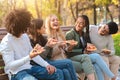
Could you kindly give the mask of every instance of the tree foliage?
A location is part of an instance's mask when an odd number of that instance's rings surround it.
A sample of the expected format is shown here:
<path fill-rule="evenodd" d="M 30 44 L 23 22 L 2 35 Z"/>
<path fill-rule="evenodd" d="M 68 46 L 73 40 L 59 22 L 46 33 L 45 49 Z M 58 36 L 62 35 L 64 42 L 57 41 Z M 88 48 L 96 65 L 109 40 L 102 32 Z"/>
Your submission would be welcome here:
<path fill-rule="evenodd" d="M 63 24 L 68 25 L 74 24 L 74 22 L 78 15 L 83 14 L 87 14 L 90 19 L 91 23 L 95 22 L 98 18 L 99 19 L 103 18 L 103 11 L 104 13 L 103 7 L 106 7 L 107 11 L 108 9 L 108 14 L 113 17 L 114 17 L 112 13 L 111 15 L 111 11 L 109 7 L 110 5 L 114 5 L 118 7 L 119 3 L 118 0 L 1 0 L 0 3 L 0 23 L 1 25 L 2 18 L 3 18 L 5 14 L 13 9 L 18 8 L 25 8 L 29 10 L 33 15 L 34 18 L 39 18 L 37 17 L 45 19 L 49 14 L 54 14 L 58 15 L 61 21 L 63 21 L 62 25 Z M 97 8 L 100 8 L 99 12 L 97 12 Z M 119 11 L 115 10 L 117 11 L 114 11 L 114 13 Z"/>
<path fill-rule="evenodd" d="M 120 56 L 120 48 L 119 50 L 120 44 L 120 33 L 115 34 L 113 35 L 114 45 L 116 53 L 115 54 L 119 56 Z"/>
<path fill-rule="evenodd" d="M 113 1 L 111 0 L 95 0 L 96 5 L 103 5 L 104 6 L 109 4 Z"/>

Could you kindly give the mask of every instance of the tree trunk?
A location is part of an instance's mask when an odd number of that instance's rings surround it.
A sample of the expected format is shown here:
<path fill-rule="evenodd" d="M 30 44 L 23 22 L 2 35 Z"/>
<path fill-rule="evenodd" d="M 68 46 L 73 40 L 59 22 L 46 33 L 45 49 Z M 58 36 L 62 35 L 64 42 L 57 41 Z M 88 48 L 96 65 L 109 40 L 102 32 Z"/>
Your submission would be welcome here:
<path fill-rule="evenodd" d="M 95 26 L 97 23 L 97 18 L 96 20 L 97 16 L 96 9 L 96 5 L 94 3 L 93 10 L 94 15 L 93 18 Z"/>
<path fill-rule="evenodd" d="M 61 14 L 61 5 L 60 0 L 58 0 L 58 14 Z"/>
<path fill-rule="evenodd" d="M 16 7 L 16 1 L 14 0 L 9 0 L 8 2 L 10 5 L 10 10 L 17 8 Z"/>
<path fill-rule="evenodd" d="M 57 4 L 58 0 L 54 0 L 55 9 L 57 6 Z"/>
<path fill-rule="evenodd" d="M 42 17 L 42 0 L 40 0 L 40 6 L 39 11 L 40 9 L 39 13 L 41 19 Z"/>
<path fill-rule="evenodd" d="M 23 0 L 24 8 L 27 9 L 27 5 L 26 0 Z"/>
<path fill-rule="evenodd" d="M 35 7 L 38 19 L 39 18 L 40 18 L 39 10 L 37 2 L 37 0 L 35 0 Z"/>
<path fill-rule="evenodd" d="M 76 2 L 76 18 L 78 18 L 78 6 L 79 2 L 77 0 Z"/>
<path fill-rule="evenodd" d="M 119 20 L 119 26 L 120 24 L 120 0 L 119 1 L 119 18 L 118 16 Z"/>
<path fill-rule="evenodd" d="M 112 22 L 113 20 L 113 18 L 111 13 L 107 5 L 106 4 L 106 9 L 111 19 Z"/>
<path fill-rule="evenodd" d="M 14 0 L 13 5 L 13 9 L 17 8 L 16 7 L 16 0 Z"/>
<path fill-rule="evenodd" d="M 73 10 L 71 2 L 70 3 L 70 8 L 74 21 L 76 21 L 76 16 L 75 18 L 74 10 Z M 69 0 L 69 1 L 70 1 L 71 0 Z"/>

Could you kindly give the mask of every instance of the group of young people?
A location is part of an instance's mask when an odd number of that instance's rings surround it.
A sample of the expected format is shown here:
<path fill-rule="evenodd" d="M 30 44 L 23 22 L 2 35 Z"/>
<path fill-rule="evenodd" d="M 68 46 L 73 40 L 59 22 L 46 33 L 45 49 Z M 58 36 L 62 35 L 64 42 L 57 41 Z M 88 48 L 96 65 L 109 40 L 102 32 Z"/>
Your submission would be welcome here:
<path fill-rule="evenodd" d="M 111 34 L 115 34 L 118 30 L 118 26 L 115 22 L 111 22 L 105 25 L 100 27 L 96 26 L 89 26 L 89 20 L 87 16 L 86 15 L 82 15 L 78 17 L 73 28 L 64 35 L 62 31 L 61 30 L 59 20 L 57 16 L 55 15 L 51 15 L 46 18 L 45 25 L 42 19 L 32 19 L 32 16 L 29 11 L 28 11 L 24 9 L 16 9 L 7 14 L 5 18 L 3 23 L 6 28 L 8 32 L 6 36 L 2 39 L 0 46 L 0 51 L 4 60 L 5 64 L 5 72 L 9 75 L 9 79 L 12 80 L 44 80 L 42 79 L 49 80 L 77 80 L 76 72 L 84 72 L 88 79 L 89 80 L 109 80 L 110 77 L 113 80 L 115 80 L 119 66 L 119 57 L 114 55 L 115 52 L 114 47 L 113 38 L 112 40 Z M 93 45 L 98 49 L 94 51 L 90 51 L 86 48 L 91 45 Z M 108 76 L 104 78 L 104 74 Z M 46 34 L 45 36 L 42 34 Z"/>

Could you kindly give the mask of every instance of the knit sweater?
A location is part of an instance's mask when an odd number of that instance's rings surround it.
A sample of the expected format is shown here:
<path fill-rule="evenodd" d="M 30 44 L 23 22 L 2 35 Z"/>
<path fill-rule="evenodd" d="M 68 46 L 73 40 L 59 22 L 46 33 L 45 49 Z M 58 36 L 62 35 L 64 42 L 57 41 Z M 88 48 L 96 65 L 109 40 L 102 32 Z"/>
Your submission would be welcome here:
<path fill-rule="evenodd" d="M 90 28 L 90 37 L 91 41 L 97 48 L 98 49 L 94 52 L 101 53 L 102 49 L 106 48 L 107 49 L 111 50 L 111 53 L 108 55 L 114 55 L 115 54 L 114 43 L 111 35 L 102 36 L 99 34 L 98 33 L 99 26 L 91 25 Z"/>
<path fill-rule="evenodd" d="M 33 66 L 30 65 L 30 60 L 31 60 L 29 55 L 30 51 L 31 53 L 32 47 L 30 43 L 29 38 L 27 35 L 28 34 L 23 34 L 18 38 L 17 38 L 9 33 L 2 39 L 1 43 L 0 47 L 1 45 L 0 51 L 3 57 L 3 59 L 5 63 L 5 72 L 10 75 L 10 73 L 15 74 L 20 71 L 25 69 L 29 69 Z M 33 60 L 38 64 L 44 67 L 47 67 L 45 66 L 50 65 L 39 56 L 37 56 L 31 59 Z"/>

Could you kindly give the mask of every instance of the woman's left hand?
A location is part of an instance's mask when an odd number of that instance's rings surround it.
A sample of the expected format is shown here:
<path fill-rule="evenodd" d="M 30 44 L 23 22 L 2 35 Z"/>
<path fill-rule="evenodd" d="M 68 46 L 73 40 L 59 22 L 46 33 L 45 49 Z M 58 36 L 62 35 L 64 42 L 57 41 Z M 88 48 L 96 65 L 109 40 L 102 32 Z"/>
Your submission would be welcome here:
<path fill-rule="evenodd" d="M 60 48 L 64 48 L 66 45 L 65 41 L 62 41 L 58 42 L 59 49 Z"/>
<path fill-rule="evenodd" d="M 46 45 L 50 47 L 52 47 L 57 44 L 58 40 L 51 38 L 49 39 L 48 40 L 48 41 Z"/>
<path fill-rule="evenodd" d="M 89 54 L 98 49 L 92 44 L 91 43 L 87 43 L 87 45 L 84 51 L 84 53 Z"/>
<path fill-rule="evenodd" d="M 64 42 L 68 43 L 70 46 L 74 46 L 78 44 L 78 42 L 74 40 L 68 40 Z"/>
<path fill-rule="evenodd" d="M 84 49 L 84 54 L 89 54 L 93 52 L 88 50 L 87 49 L 87 48 Z"/>
<path fill-rule="evenodd" d="M 36 45 L 30 53 L 29 55 L 31 59 L 32 58 L 35 57 L 40 54 L 44 51 L 45 51 L 44 47 L 42 47 L 38 44 L 36 44 Z"/>

